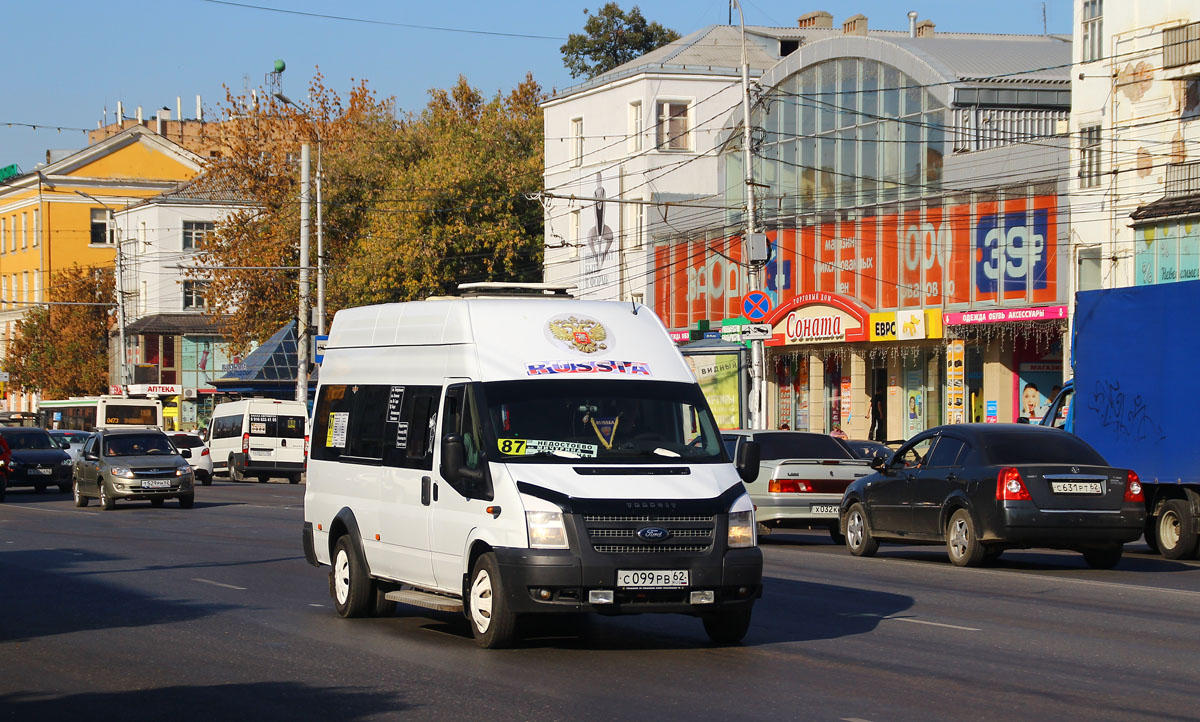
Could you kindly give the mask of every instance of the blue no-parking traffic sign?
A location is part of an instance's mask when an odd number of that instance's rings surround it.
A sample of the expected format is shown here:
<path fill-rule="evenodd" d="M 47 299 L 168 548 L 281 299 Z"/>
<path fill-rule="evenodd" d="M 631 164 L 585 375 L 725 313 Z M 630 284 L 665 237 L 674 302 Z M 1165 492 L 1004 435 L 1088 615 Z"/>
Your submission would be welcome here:
<path fill-rule="evenodd" d="M 752 291 L 743 296 L 742 302 L 743 315 L 750 321 L 761 321 L 765 319 L 771 310 L 771 298 L 761 291 Z"/>

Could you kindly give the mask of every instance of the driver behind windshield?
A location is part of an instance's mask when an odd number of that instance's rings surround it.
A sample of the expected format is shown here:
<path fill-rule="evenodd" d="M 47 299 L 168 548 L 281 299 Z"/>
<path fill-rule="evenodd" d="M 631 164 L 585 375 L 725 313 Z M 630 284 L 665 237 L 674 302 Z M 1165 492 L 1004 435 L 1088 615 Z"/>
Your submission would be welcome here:
<path fill-rule="evenodd" d="M 153 454 L 165 454 L 174 453 L 165 437 L 148 436 L 114 437 L 106 441 L 106 456 L 137 456 Z"/>

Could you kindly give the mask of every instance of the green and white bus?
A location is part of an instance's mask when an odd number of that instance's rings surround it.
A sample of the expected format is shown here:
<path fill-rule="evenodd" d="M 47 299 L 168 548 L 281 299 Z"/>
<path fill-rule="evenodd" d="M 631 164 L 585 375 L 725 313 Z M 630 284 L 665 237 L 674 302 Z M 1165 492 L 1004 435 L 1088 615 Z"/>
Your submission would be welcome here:
<path fill-rule="evenodd" d="M 153 398 L 138 398 L 103 395 L 92 397 L 75 397 L 64 400 L 42 400 L 38 406 L 39 426 L 48 429 L 92 431 L 98 429 L 132 427 L 163 427 L 163 412 L 161 399 Z"/>

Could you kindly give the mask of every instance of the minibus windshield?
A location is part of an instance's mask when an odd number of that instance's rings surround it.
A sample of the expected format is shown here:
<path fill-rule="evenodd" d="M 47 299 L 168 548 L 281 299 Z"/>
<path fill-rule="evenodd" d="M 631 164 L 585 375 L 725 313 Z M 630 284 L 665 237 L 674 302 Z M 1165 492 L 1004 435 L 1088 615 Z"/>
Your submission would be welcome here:
<path fill-rule="evenodd" d="M 596 462 L 643 463 L 718 463 L 727 461 L 720 434 L 700 389 L 694 384 L 672 382 L 578 379 L 542 379 L 484 383 L 481 414 L 487 421 L 491 438 L 484 442 L 496 446 L 488 450 L 490 458 L 507 462 L 564 463 Z"/>

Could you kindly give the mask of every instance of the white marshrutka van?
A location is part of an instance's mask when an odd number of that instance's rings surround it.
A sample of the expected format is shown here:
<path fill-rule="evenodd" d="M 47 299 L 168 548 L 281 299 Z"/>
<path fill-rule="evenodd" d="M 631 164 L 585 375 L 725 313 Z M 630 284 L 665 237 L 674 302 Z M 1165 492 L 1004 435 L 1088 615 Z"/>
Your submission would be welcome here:
<path fill-rule="evenodd" d="M 330 590 L 340 616 L 391 615 L 395 602 L 464 613 L 480 646 L 497 648 L 513 641 L 517 615 L 592 612 L 604 614 L 667 612 L 699 616 L 713 641 L 735 643 L 747 632 L 753 603 L 761 594 L 762 555 L 756 544 L 754 510 L 741 482 L 758 472 L 757 445 L 747 446 L 735 469 L 726 455 L 720 433 L 693 376 L 652 310 L 626 303 L 581 301 L 562 296 L 522 298 L 455 298 L 347 309 L 336 313 L 326 348 L 312 423 L 303 541 L 308 562 L 331 565 Z"/>
<path fill-rule="evenodd" d="M 243 481 L 248 478 L 255 478 L 264 483 L 274 476 L 286 477 L 291 484 L 299 483 L 305 467 L 307 431 L 307 405 L 299 401 L 252 398 L 219 404 L 215 407 L 210 424 L 209 445 L 214 471 L 227 473 L 231 481 Z"/>

